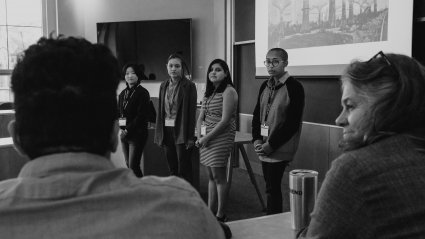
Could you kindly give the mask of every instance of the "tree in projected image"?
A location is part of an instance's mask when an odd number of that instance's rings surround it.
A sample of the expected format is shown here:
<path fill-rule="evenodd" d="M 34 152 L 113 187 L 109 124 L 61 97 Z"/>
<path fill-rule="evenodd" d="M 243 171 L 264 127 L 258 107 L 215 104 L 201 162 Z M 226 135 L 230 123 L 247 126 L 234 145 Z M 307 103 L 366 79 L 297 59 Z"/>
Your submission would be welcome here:
<path fill-rule="evenodd" d="M 274 47 L 281 47 L 287 49 L 359 43 L 388 41 L 388 20 L 389 0 L 305 0 L 301 1 L 297 0 L 269 0 L 268 6 L 269 12 L 269 48 Z"/>
<path fill-rule="evenodd" d="M 42 0 L 0 0 L 0 70 L 12 70 L 16 62 L 17 56 L 26 48 L 37 41 L 43 34 L 42 27 Z"/>

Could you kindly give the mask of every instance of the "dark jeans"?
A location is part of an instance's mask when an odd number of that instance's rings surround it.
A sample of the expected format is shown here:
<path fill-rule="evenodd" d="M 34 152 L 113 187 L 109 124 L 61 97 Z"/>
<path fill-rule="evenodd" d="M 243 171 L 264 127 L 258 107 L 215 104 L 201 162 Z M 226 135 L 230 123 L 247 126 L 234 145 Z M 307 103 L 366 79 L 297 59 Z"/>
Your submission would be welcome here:
<path fill-rule="evenodd" d="M 281 182 L 285 169 L 289 162 L 275 162 L 277 163 L 262 162 L 262 168 L 264 177 L 266 184 L 267 208 L 267 215 L 275 214 L 283 212 L 282 205 L 283 204 L 281 188 Z"/>
<path fill-rule="evenodd" d="M 124 155 L 127 167 L 128 167 L 133 170 L 134 174 L 138 177 L 143 177 L 143 174 L 140 165 L 144 147 L 146 143 L 148 137 L 147 133 L 142 139 L 135 140 L 121 139 L 121 142 Z"/>
<path fill-rule="evenodd" d="M 184 179 L 193 185 L 192 166 L 191 157 L 191 153 L 192 149 L 186 149 L 186 144 L 175 144 L 175 139 L 173 129 L 172 127 L 164 127 L 164 150 L 170 172 L 171 175 L 178 176 Z"/>

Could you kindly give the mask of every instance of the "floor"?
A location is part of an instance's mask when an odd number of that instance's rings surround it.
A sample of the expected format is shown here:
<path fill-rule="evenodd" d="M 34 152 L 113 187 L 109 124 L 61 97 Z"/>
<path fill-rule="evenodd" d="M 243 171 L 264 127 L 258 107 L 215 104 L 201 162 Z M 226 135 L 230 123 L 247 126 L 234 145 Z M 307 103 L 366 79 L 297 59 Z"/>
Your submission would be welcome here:
<path fill-rule="evenodd" d="M 250 180 L 249 176 L 246 170 L 238 168 L 234 168 L 233 173 L 233 177 L 225 212 L 230 221 L 245 219 L 255 217 L 264 216 L 265 214 L 262 210 L 261 204 L 254 187 Z M 288 186 L 289 176 L 288 172 L 285 172 L 282 182 L 283 206 L 283 212 L 289 211 L 289 191 Z M 205 202 L 207 203 L 208 189 L 208 178 L 204 167 L 201 165 L 200 172 L 200 193 Z M 265 195 L 265 183 L 263 177 L 260 175 L 256 175 L 256 180 L 262 194 L 264 201 L 266 200 Z"/>

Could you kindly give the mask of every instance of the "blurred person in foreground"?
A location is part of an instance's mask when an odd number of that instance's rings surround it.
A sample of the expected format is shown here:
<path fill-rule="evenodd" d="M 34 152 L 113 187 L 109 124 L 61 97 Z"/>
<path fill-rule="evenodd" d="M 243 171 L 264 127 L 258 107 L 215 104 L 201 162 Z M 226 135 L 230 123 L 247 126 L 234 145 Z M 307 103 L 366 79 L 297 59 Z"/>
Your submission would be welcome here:
<path fill-rule="evenodd" d="M 151 177 L 137 178 L 130 169 L 115 168 L 109 159 L 111 152 L 116 150 L 118 139 L 117 105 L 116 92 L 120 73 L 116 59 L 107 47 L 97 44 L 93 44 L 84 39 L 60 37 L 56 39 L 43 38 L 23 52 L 12 74 L 12 88 L 15 98 L 16 120 L 8 125 L 16 147 L 31 160 L 22 169 L 17 178 L 0 182 L 0 230 L 2 238 L 224 238 L 224 234 L 219 224 L 194 189 L 187 183 L 176 177 L 161 178 Z"/>
<path fill-rule="evenodd" d="M 342 146 L 346 151 L 335 160 L 323 183 L 314 208 L 309 227 L 300 233 L 301 238 L 425 238 L 425 102 L 425 68 L 412 58 L 403 55 L 378 53 L 367 62 L 356 61 L 350 64 L 341 78 L 342 86 L 342 111 L 335 123 L 343 128 Z"/>

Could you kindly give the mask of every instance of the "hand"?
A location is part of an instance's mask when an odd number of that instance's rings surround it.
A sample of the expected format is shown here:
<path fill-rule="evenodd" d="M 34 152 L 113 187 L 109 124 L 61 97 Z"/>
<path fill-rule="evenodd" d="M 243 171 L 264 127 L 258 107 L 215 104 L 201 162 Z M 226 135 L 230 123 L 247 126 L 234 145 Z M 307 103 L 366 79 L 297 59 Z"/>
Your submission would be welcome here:
<path fill-rule="evenodd" d="M 262 140 L 255 140 L 253 146 L 254 144 L 254 148 L 256 149 L 260 147 L 262 147 L 260 146 L 264 143 L 263 142 Z"/>
<path fill-rule="evenodd" d="M 120 138 L 123 139 L 127 136 L 128 132 L 125 128 L 124 130 L 121 130 Z"/>
<path fill-rule="evenodd" d="M 194 140 L 188 140 L 187 144 L 186 145 L 186 149 L 187 149 L 191 148 L 195 145 Z"/>
<path fill-rule="evenodd" d="M 208 141 L 209 141 L 207 137 L 202 137 L 202 138 L 197 140 L 196 145 L 199 149 L 200 148 L 207 147 Z"/>
<path fill-rule="evenodd" d="M 258 154 L 256 155 L 262 156 L 266 156 L 270 155 L 273 151 L 273 150 L 268 143 L 263 143 L 265 144 L 259 144 L 255 145 L 255 152 Z"/>

